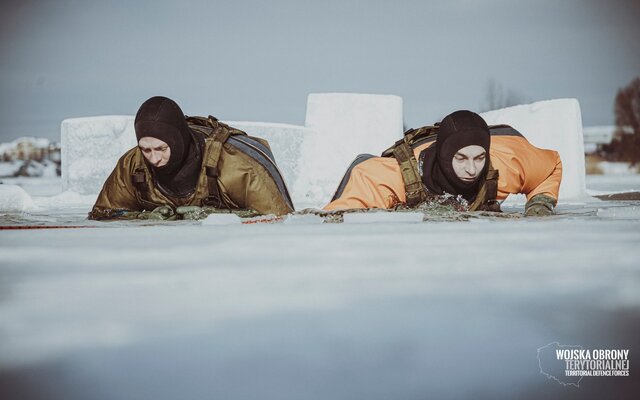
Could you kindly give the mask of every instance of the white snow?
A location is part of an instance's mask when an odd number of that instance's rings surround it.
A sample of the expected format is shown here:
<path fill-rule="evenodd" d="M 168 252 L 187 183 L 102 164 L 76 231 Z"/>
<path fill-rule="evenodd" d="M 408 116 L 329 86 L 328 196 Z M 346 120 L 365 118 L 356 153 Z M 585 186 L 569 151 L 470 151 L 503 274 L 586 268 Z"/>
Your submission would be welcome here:
<path fill-rule="evenodd" d="M 615 134 L 616 126 L 585 126 L 583 128 L 584 144 L 591 144 L 595 146 L 599 144 L 610 144 Z"/>
<path fill-rule="evenodd" d="M 605 208 L 598 209 L 597 215 L 598 217 L 616 219 L 621 219 L 640 220 L 640 205 L 635 205 L 633 206 L 625 206 Z"/>
<path fill-rule="evenodd" d="M 627 162 L 616 162 L 601 161 L 597 165 L 604 175 L 619 175 L 638 174 L 640 166 L 637 165 L 633 167 Z"/>
<path fill-rule="evenodd" d="M 5 162 L 0 162 L 0 177 L 11 177 L 15 175 L 23 164 L 23 161 L 19 160 L 13 160 L 15 161 Z"/>
<path fill-rule="evenodd" d="M 24 137 L 20 137 L 10 142 L 4 143 L 0 143 L 0 155 L 10 151 L 16 151 L 19 144 L 29 143 L 36 148 L 46 148 L 50 145 L 50 141 L 46 138 Z"/>
<path fill-rule="evenodd" d="M 325 220 L 321 217 L 313 214 L 307 214 L 297 215 L 288 215 L 285 217 L 284 224 L 295 224 L 295 225 L 299 224 L 303 225 L 308 224 L 323 224 Z"/>
<path fill-rule="evenodd" d="M 584 145 L 580 107 L 577 99 L 556 99 L 511 107 L 491 111 L 481 114 L 488 124 L 509 124 L 519 131 L 535 146 L 558 151 L 563 165 L 563 173 L 559 196 L 559 200 L 582 201 L 586 198 Z"/>
<path fill-rule="evenodd" d="M 206 217 L 202 222 L 202 225 L 220 225 L 241 224 L 243 219 L 234 214 L 212 214 Z"/>
<path fill-rule="evenodd" d="M 588 193 L 593 196 L 601 194 L 607 194 L 629 192 L 640 192 L 640 174 L 622 174 L 618 175 L 588 175 L 586 178 Z"/>
<path fill-rule="evenodd" d="M 30 195 L 23 189 L 17 185 L 5 184 L 0 184 L 0 212 L 19 212 L 28 211 L 34 209 L 35 205 Z"/>
<path fill-rule="evenodd" d="M 352 224 L 383 223 L 418 223 L 423 221 L 424 215 L 422 212 L 372 212 L 370 213 L 350 213 L 344 214 L 343 219 L 344 223 Z"/>
<path fill-rule="evenodd" d="M 400 96 L 347 93 L 313 93 L 308 96 L 305 126 L 315 132 L 304 141 L 301 157 L 304 161 L 300 170 L 298 183 L 295 187 L 295 193 L 304 193 L 304 207 L 321 207 L 329 202 L 347 168 L 358 154 L 367 153 L 378 155 L 402 136 L 403 130 L 403 103 Z"/>

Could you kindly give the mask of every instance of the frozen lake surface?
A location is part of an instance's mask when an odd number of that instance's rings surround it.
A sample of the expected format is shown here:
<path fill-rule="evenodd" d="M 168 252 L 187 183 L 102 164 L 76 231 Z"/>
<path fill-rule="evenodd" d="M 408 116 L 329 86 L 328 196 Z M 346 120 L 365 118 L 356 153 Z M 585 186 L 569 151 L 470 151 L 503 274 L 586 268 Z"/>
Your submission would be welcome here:
<path fill-rule="evenodd" d="M 29 214 L 4 214 L 2 225 L 39 224 L 81 224 L 105 228 L 0 230 L 0 398 L 5 399 L 387 399 L 638 398 L 640 387 L 636 366 L 640 359 L 640 201 L 597 201 L 561 205 L 556 216 L 540 219 L 482 217 L 456 222 L 319 224 L 314 222 L 245 225 L 207 226 L 185 221 L 150 227 L 140 223 L 87 223 L 84 218 L 92 200 L 60 193 L 55 203 L 56 182 L 19 182 L 42 208 Z M 586 377 L 578 387 L 561 385 L 539 373 L 537 349 L 552 342 L 593 348 L 630 349 L 631 378 Z M 590 194 L 640 190 L 640 179 L 633 175 L 621 177 L 587 177 Z M 513 205 L 507 212 L 522 211 Z"/>

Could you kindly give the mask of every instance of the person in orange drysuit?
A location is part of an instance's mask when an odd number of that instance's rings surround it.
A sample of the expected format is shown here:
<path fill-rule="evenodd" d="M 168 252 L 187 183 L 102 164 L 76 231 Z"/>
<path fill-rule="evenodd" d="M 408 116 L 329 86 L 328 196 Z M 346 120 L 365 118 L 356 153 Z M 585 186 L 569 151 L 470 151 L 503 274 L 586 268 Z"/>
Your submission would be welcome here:
<path fill-rule="evenodd" d="M 422 183 L 422 190 L 431 195 L 449 194 L 462 196 L 469 204 L 473 204 L 479 192 L 484 194 L 486 190 L 481 190 L 491 168 L 498 171 L 497 188 L 493 190 L 494 198 L 485 199 L 494 202 L 506 199 L 509 194 L 524 193 L 528 199 L 525 209 L 525 216 L 540 216 L 552 214 L 557 202 L 562 175 L 562 165 L 559 155 L 556 151 L 537 148 L 528 142 L 526 138 L 509 126 L 488 127 L 485 121 L 478 114 L 463 110 L 454 112 L 443 119 L 438 128 L 436 139 L 417 144 L 412 148 Z M 360 155 L 349 168 L 330 203 L 325 206 L 323 210 L 334 210 L 368 208 L 379 208 L 388 209 L 407 202 L 407 197 L 401 167 L 395 158 Z"/>

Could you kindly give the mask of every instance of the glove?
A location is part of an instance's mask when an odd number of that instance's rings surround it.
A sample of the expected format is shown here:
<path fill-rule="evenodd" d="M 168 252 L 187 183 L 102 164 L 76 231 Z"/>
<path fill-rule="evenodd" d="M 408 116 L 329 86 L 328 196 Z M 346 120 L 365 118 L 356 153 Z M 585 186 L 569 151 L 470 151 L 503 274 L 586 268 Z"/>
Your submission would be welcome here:
<path fill-rule="evenodd" d="M 208 206 L 201 207 L 197 206 L 181 206 L 176 209 L 176 213 L 181 216 L 182 219 L 187 220 L 199 220 L 204 219 L 211 214 L 227 214 L 232 213 L 242 218 L 248 218 L 262 215 L 254 210 L 247 209 L 247 210 L 242 209 L 234 210 L 216 208 Z"/>
<path fill-rule="evenodd" d="M 526 203 L 524 217 L 535 217 L 552 215 L 554 214 L 553 210 L 557 202 L 556 199 L 546 195 L 540 194 L 534 196 Z"/>
<path fill-rule="evenodd" d="M 181 206 L 176 209 L 176 213 L 181 216 L 181 219 L 186 220 L 198 220 L 206 218 L 209 214 L 216 210 L 210 207 L 188 206 Z"/>
<path fill-rule="evenodd" d="M 138 213 L 135 219 L 150 220 L 167 220 L 172 218 L 175 214 L 172 208 L 168 206 L 160 206 L 151 211 L 143 211 Z"/>

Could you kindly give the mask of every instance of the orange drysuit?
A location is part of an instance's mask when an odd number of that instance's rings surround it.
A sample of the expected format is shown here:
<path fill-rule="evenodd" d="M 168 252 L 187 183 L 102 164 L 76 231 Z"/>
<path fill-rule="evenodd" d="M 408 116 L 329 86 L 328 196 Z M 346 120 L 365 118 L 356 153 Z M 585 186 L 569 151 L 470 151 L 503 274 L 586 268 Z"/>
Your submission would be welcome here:
<path fill-rule="evenodd" d="M 537 148 L 520 135 L 497 135 L 491 137 L 490 157 L 493 168 L 499 171 L 497 200 L 505 200 L 509 194 L 525 193 L 528 200 L 538 194 L 544 194 L 557 200 L 562 176 L 562 165 L 559 155 L 556 151 Z M 323 210 L 365 208 L 390 208 L 406 201 L 405 188 L 399 165 L 395 158 L 388 157 L 372 157 L 358 163 L 354 162 L 345 175 L 332 201 Z M 432 141 L 414 148 L 414 156 L 418 159 L 421 152 L 436 142 Z"/>

